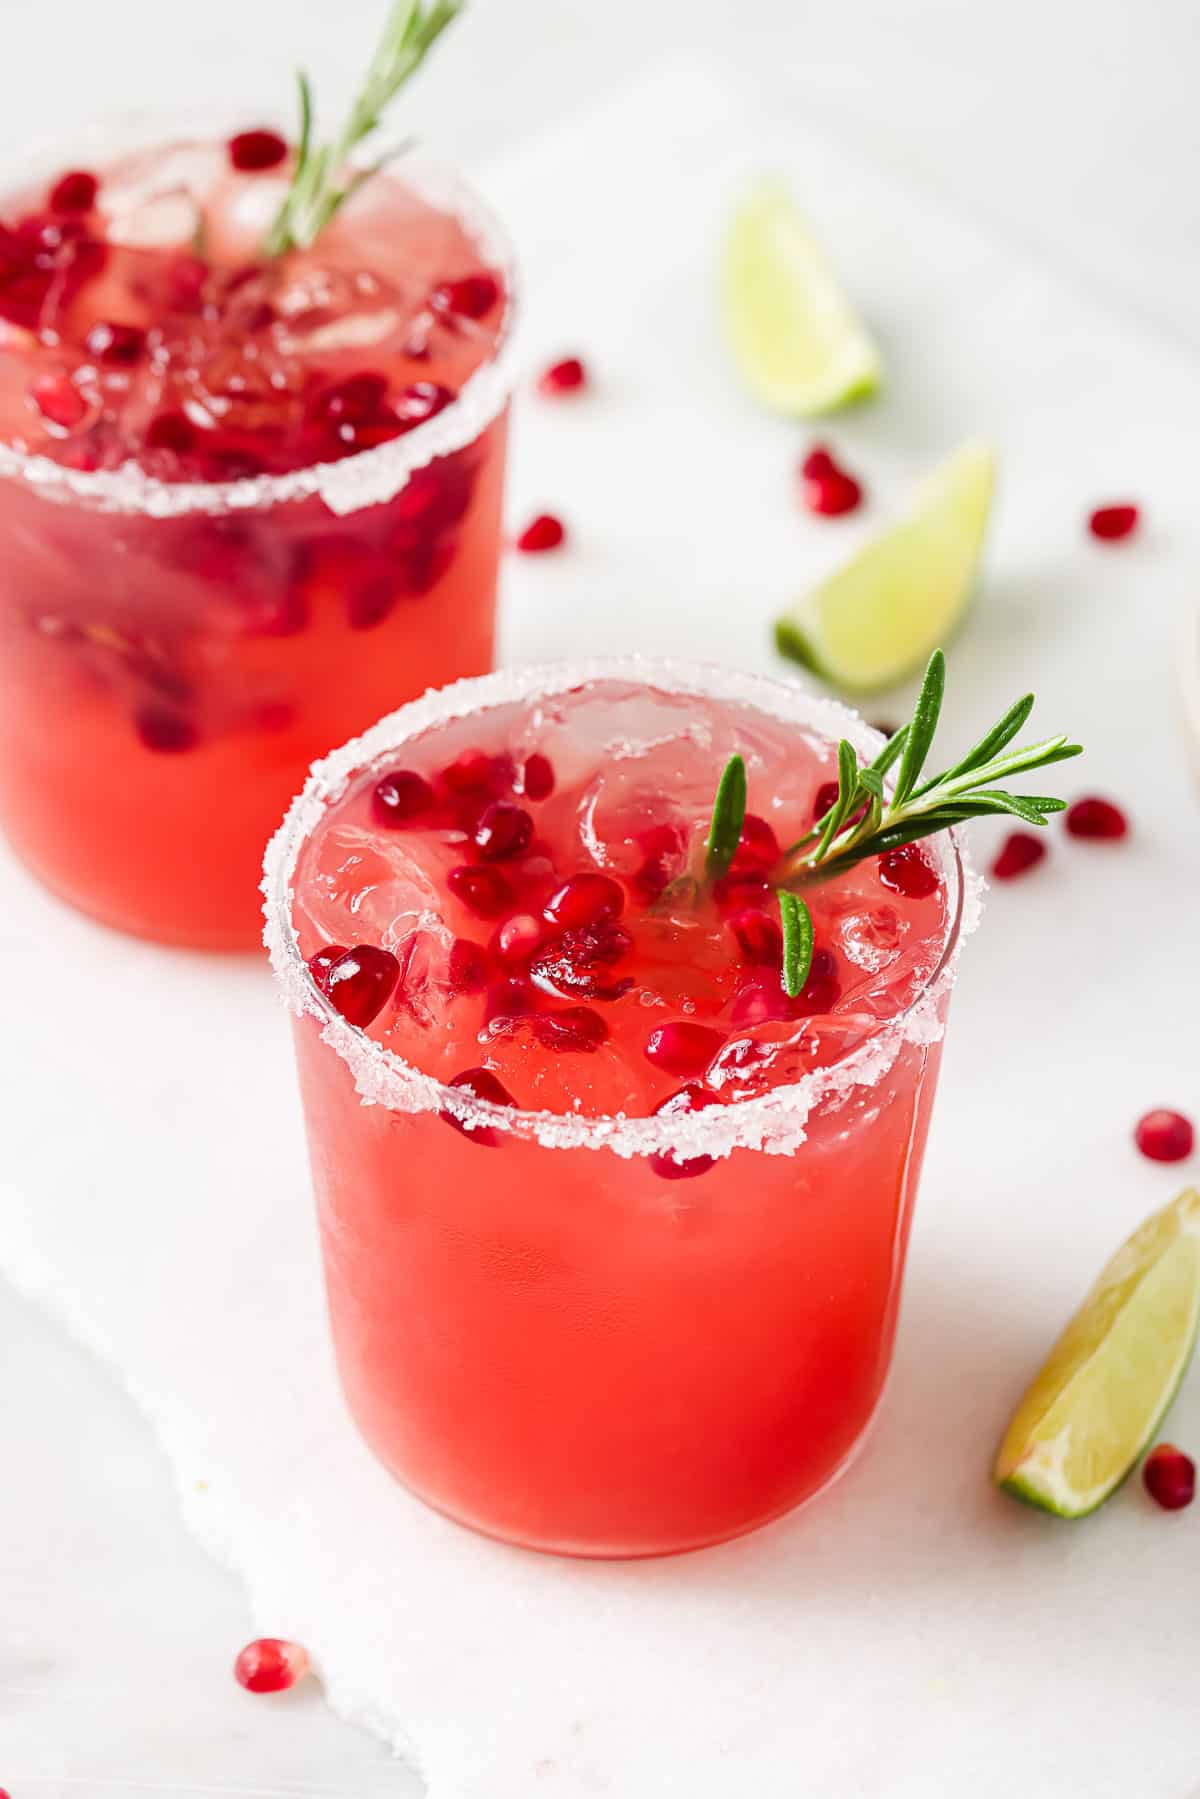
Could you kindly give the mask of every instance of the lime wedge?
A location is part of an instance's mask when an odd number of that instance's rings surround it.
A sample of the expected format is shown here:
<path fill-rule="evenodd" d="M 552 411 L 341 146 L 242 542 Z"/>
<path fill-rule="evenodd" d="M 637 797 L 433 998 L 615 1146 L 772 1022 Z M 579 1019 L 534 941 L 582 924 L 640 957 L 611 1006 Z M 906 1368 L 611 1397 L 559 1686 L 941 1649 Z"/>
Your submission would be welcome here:
<path fill-rule="evenodd" d="M 982 444 L 964 446 L 938 468 L 921 488 L 910 516 L 873 538 L 841 569 L 813 589 L 775 623 L 776 644 L 781 653 L 800 662 L 843 690 L 866 693 L 888 687 L 924 665 L 933 649 L 947 641 L 969 604 L 989 516 L 995 472 L 994 451 Z"/>
<path fill-rule="evenodd" d="M 726 239 L 721 266 L 722 299 L 728 340 L 743 378 L 756 396 L 770 408 L 788 416 L 808 417 L 833 410 L 875 392 L 883 375 L 879 352 L 849 304 L 836 277 L 785 188 L 773 181 L 761 181 L 741 204 Z"/>
<path fill-rule="evenodd" d="M 1066 1519 L 1084 1516 L 1096 1509 L 1126 1477 L 1157 1431 L 1191 1358 L 1200 1318 L 1200 1192 L 1189 1190 L 1144 1222 L 1107 1265 L 1018 1406 L 995 1461 L 994 1478 L 1007 1492 Z"/>

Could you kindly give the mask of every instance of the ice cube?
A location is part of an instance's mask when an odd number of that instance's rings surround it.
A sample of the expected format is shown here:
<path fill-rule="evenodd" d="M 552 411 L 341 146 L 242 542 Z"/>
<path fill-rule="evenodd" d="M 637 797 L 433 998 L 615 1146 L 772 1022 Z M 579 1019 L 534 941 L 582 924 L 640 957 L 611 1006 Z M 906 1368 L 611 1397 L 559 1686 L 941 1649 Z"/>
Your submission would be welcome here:
<path fill-rule="evenodd" d="M 202 216 L 198 203 L 187 191 L 180 190 L 151 197 L 134 206 L 110 216 L 108 238 L 111 243 L 133 249 L 164 249 L 185 247 L 197 241 L 200 231 Z"/>
<path fill-rule="evenodd" d="M 850 962 L 870 974 L 880 973 L 900 955 L 901 941 L 908 927 L 891 905 L 866 906 L 843 915 L 838 922 L 838 933 L 843 953 Z"/>

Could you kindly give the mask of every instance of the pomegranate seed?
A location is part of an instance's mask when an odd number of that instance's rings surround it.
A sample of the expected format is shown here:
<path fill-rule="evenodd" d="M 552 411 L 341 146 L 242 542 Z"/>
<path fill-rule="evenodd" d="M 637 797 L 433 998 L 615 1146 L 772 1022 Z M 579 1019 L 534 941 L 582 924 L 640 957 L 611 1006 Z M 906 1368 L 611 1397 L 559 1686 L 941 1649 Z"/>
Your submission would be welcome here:
<path fill-rule="evenodd" d="M 1196 1475 L 1195 1462 L 1175 1445 L 1164 1443 L 1155 1447 L 1146 1458 L 1142 1472 L 1143 1482 L 1148 1493 L 1161 1508 L 1168 1510 L 1180 1510 L 1191 1504 L 1195 1494 Z"/>
<path fill-rule="evenodd" d="M 456 938 L 452 943 L 448 959 L 448 982 L 453 995 L 470 994 L 482 991 L 487 985 L 488 966 L 486 953 L 480 945 L 468 939 Z"/>
<path fill-rule="evenodd" d="M 146 748 L 161 753 L 181 753 L 191 750 L 199 740 L 198 727 L 186 715 L 170 708 L 152 705 L 140 708 L 135 717 L 135 726 L 139 739 Z"/>
<path fill-rule="evenodd" d="M 439 780 L 443 787 L 454 794 L 499 798 L 504 793 L 512 790 L 514 769 L 511 759 L 506 756 L 492 756 L 479 749 L 467 749 L 457 759 L 442 770 Z"/>
<path fill-rule="evenodd" d="M 473 320 L 482 319 L 496 304 L 500 296 L 500 285 L 494 277 L 488 274 L 476 274 L 442 283 L 433 291 L 430 303 L 434 311 L 443 314 L 452 314 Z"/>
<path fill-rule="evenodd" d="M 234 1674 L 239 1684 L 248 1691 L 256 1694 L 281 1692 L 290 1689 L 310 1671 L 310 1662 L 306 1650 L 296 1643 L 274 1638 L 262 1638 L 248 1644 L 239 1652 L 234 1665 Z"/>
<path fill-rule="evenodd" d="M 93 209 L 97 195 L 99 183 L 96 177 L 88 171 L 78 170 L 67 172 L 59 178 L 50 191 L 49 204 L 52 211 L 60 213 L 85 213 Z"/>
<path fill-rule="evenodd" d="M 485 1008 L 485 1023 L 490 1024 L 498 1018 L 527 1016 L 537 1010 L 537 996 L 530 982 L 523 977 L 513 976 L 499 982 L 489 988 Z"/>
<path fill-rule="evenodd" d="M 629 932 L 614 920 L 605 918 L 583 927 L 566 931 L 559 940 L 536 955 L 530 970 L 533 981 L 543 991 L 565 998 L 582 998 L 611 1001 L 621 997 L 634 984 L 631 977 L 611 978 L 608 971 L 633 948 L 633 940 Z"/>
<path fill-rule="evenodd" d="M 1139 508 L 1131 503 L 1120 503 L 1100 507 L 1092 511 L 1088 520 L 1088 529 L 1093 537 L 1103 542 L 1113 542 L 1125 539 L 1135 531 L 1139 522 Z"/>
<path fill-rule="evenodd" d="M 310 422 L 338 426 L 343 424 L 354 425 L 371 423 L 378 419 L 387 396 L 388 386 L 386 376 L 370 371 L 364 371 L 337 383 L 322 387 L 307 404 L 306 416 Z"/>
<path fill-rule="evenodd" d="M 383 777 L 375 786 L 372 793 L 372 809 L 375 821 L 389 828 L 403 828 L 408 822 L 430 809 L 435 799 L 433 788 L 420 774 L 409 770 L 396 770 Z"/>
<path fill-rule="evenodd" d="M 701 1075 L 725 1041 L 725 1032 L 698 1023 L 683 1021 L 658 1026 L 651 1032 L 644 1048 L 644 1055 L 653 1065 L 669 1073 L 687 1078 Z"/>
<path fill-rule="evenodd" d="M 767 821 L 755 815 L 745 814 L 741 835 L 731 863 L 732 872 L 764 872 L 773 867 L 779 858 L 780 848 L 775 833 Z"/>
<path fill-rule="evenodd" d="M 915 899 L 927 897 L 934 893 L 939 885 L 937 871 L 914 842 L 888 852 L 878 858 L 878 873 L 881 884 L 891 890 Z"/>
<path fill-rule="evenodd" d="M 522 777 L 522 786 L 525 797 L 534 802 L 544 801 L 553 793 L 555 784 L 554 770 L 549 758 L 539 753 L 534 753 L 525 761 Z"/>
<path fill-rule="evenodd" d="M 577 929 L 600 920 L 619 917 L 624 907 L 624 892 L 619 883 L 610 877 L 595 873 L 581 873 L 571 877 L 551 895 L 544 905 L 544 916 L 547 922 L 564 930 Z"/>
<path fill-rule="evenodd" d="M 347 952 L 346 946 L 333 944 L 316 951 L 310 958 L 307 965 L 316 984 L 322 992 L 326 992 L 329 972 L 335 962 Z"/>
<path fill-rule="evenodd" d="M 1065 815 L 1066 828 L 1071 835 L 1083 839 L 1116 841 L 1128 833 L 1128 821 L 1120 809 L 1108 800 L 1092 796 L 1079 799 L 1069 806 Z"/>
<path fill-rule="evenodd" d="M 48 422 L 66 432 L 79 425 L 87 414 L 87 403 L 65 374 L 44 374 L 35 379 L 30 388 L 30 395 L 38 410 Z"/>
<path fill-rule="evenodd" d="M 1043 860 L 1047 852 L 1044 841 L 1030 832 L 1014 831 L 1007 836 L 991 866 L 991 872 L 994 878 L 1001 880 L 1016 878 L 1034 867 Z"/>
<path fill-rule="evenodd" d="M 447 1084 L 451 1089 L 464 1090 L 477 1099 L 499 1106 L 514 1107 L 516 1102 L 494 1073 L 485 1068 L 479 1067 L 462 1071 Z M 476 1145 L 484 1147 L 500 1147 L 504 1133 L 489 1125 L 469 1126 L 447 1109 L 442 1109 L 439 1115 L 443 1121 Z"/>
<path fill-rule="evenodd" d="M 587 375 L 583 362 L 577 357 L 567 357 L 553 363 L 544 370 L 537 382 L 538 389 L 544 396 L 553 397 L 576 392 L 587 384 Z"/>
<path fill-rule="evenodd" d="M 806 481 L 820 481 L 837 472 L 837 465 L 833 456 L 826 446 L 817 444 L 813 446 L 803 459 L 800 469 L 802 478 Z"/>
<path fill-rule="evenodd" d="M 287 142 L 277 133 L 267 129 L 253 129 L 236 134 L 229 140 L 228 149 L 232 167 L 241 172 L 258 172 L 277 167 L 286 159 L 288 152 Z"/>
<path fill-rule="evenodd" d="M 784 1000 L 790 1016 L 801 1017 L 830 1013 L 841 994 L 841 986 L 838 978 L 836 959 L 828 949 L 819 949 L 814 952 L 808 977 L 800 994 L 795 1000 Z"/>
<path fill-rule="evenodd" d="M 1175 1111 L 1160 1108 L 1149 1111 L 1137 1123 L 1134 1134 L 1137 1147 L 1143 1155 L 1155 1161 L 1171 1163 L 1183 1160 L 1191 1154 L 1194 1146 L 1194 1127 L 1187 1117 Z"/>
<path fill-rule="evenodd" d="M 640 834 L 637 841 L 644 859 L 634 878 L 634 885 L 640 897 L 647 903 L 651 903 L 659 897 L 672 880 L 682 873 L 686 845 L 683 831 L 676 825 L 657 825 Z"/>
<path fill-rule="evenodd" d="M 655 1109 L 654 1116 L 679 1117 L 723 1103 L 717 1095 L 698 1085 L 690 1083 L 662 1101 Z M 661 1178 L 671 1180 L 694 1178 L 707 1172 L 714 1164 L 716 1158 L 706 1155 L 678 1159 L 673 1153 L 661 1153 L 650 1157 L 650 1166 L 653 1172 Z"/>
<path fill-rule="evenodd" d="M 366 1027 L 377 1017 L 395 990 L 401 968 L 396 957 L 383 949 L 367 945 L 348 949 L 329 966 L 324 978 L 324 990 L 333 1006 L 346 1021 L 360 1028 Z"/>
<path fill-rule="evenodd" d="M 505 964 L 518 964 L 531 958 L 541 944 L 543 937 L 542 922 L 529 913 L 517 913 L 502 923 L 496 930 L 490 948 L 497 960 Z"/>
<path fill-rule="evenodd" d="M 507 861 L 522 855 L 528 848 L 533 836 L 533 822 L 529 813 L 522 808 L 505 801 L 493 801 L 484 809 L 474 830 L 474 842 L 481 856 L 487 861 Z"/>
<path fill-rule="evenodd" d="M 747 909 L 763 910 L 770 902 L 772 891 L 767 881 L 758 873 L 732 873 L 714 882 L 712 889 L 713 897 L 723 916 L 729 916 L 736 912 Z"/>
<path fill-rule="evenodd" d="M 746 962 L 769 967 L 780 968 L 782 963 L 782 933 L 780 925 L 765 913 L 749 908 L 745 908 L 732 915 L 728 922 Z"/>
<path fill-rule="evenodd" d="M 145 333 L 139 328 L 125 324 L 98 321 L 89 331 L 85 340 L 85 347 L 89 355 L 106 366 L 130 366 L 138 360 L 145 345 Z"/>
<path fill-rule="evenodd" d="M 839 518 L 846 513 L 854 513 L 862 504 L 862 488 L 855 478 L 839 468 L 834 468 L 814 479 L 804 479 L 804 504 L 811 513 L 817 513 L 824 518 Z"/>
<path fill-rule="evenodd" d="M 182 412 L 165 412 L 157 415 L 146 429 L 145 442 L 148 448 L 168 450 L 176 454 L 185 454 L 195 447 L 196 439 L 196 429 Z"/>
<path fill-rule="evenodd" d="M 404 388 L 394 402 L 394 414 L 404 431 L 411 430 L 435 417 L 456 399 L 454 391 L 444 385 L 428 382 L 418 382 Z"/>
<path fill-rule="evenodd" d="M 516 548 L 523 553 L 542 553 L 559 547 L 565 540 L 565 528 L 560 520 L 553 515 L 543 514 L 534 518 L 516 538 Z"/>
<path fill-rule="evenodd" d="M 467 909 L 482 918 L 495 918 L 510 908 L 515 897 L 511 886 L 501 871 L 496 868 L 461 865 L 450 870 L 446 880 L 449 889 Z"/>
<path fill-rule="evenodd" d="M 817 822 L 824 817 L 836 802 L 840 791 L 839 782 L 831 781 L 822 784 L 818 789 L 815 797 L 813 811 L 813 823 Z"/>
<path fill-rule="evenodd" d="M 609 1028 L 603 1018 L 591 1008 L 576 1005 L 553 1013 L 533 1013 L 531 1021 L 534 1033 L 543 1047 L 555 1053 L 594 1053 L 609 1036 Z"/>

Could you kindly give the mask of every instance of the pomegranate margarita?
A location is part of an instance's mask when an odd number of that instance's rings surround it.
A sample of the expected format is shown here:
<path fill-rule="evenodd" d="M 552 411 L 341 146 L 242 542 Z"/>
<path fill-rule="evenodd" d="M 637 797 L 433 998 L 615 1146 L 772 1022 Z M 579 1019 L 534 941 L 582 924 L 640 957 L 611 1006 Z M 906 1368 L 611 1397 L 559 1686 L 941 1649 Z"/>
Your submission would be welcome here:
<path fill-rule="evenodd" d="M 225 141 L 179 141 L 100 160 L 13 188 L 0 205 L 0 817 L 16 849 L 50 888 L 107 923 L 154 938 L 207 947 L 249 947 L 257 937 L 257 874 L 264 844 L 312 758 L 427 686 L 491 667 L 507 387 L 502 355 L 511 307 L 505 252 L 477 205 L 450 181 L 419 170 L 376 174 L 325 222 L 315 242 L 269 246 L 270 229 L 296 177 L 296 154 L 274 133 L 256 130 Z"/>
<path fill-rule="evenodd" d="M 497 675 L 418 700 L 317 768 L 268 855 L 268 942 L 292 1007 L 337 1354 L 352 1412 L 375 1452 L 415 1493 L 467 1524 L 524 1545 L 607 1557 L 670 1552 L 713 1542 L 763 1523 L 819 1490 L 847 1459 L 874 1409 L 888 1367 L 910 1216 L 929 1121 L 964 898 L 955 843 L 908 844 L 805 888 L 813 933 L 802 982 L 791 996 L 781 982 L 782 934 L 771 881 L 838 795 L 838 736 L 874 754 L 885 741 L 838 706 L 763 679 L 639 662 Z M 731 756 L 743 759 L 750 801 L 723 873 L 703 853 L 718 776 Z"/>

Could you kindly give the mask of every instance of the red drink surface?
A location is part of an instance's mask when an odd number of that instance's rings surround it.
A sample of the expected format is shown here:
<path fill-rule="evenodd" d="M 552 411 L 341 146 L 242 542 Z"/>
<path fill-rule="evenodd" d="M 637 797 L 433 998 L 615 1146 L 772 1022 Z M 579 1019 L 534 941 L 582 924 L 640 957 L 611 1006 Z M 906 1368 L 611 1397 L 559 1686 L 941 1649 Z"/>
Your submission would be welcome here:
<path fill-rule="evenodd" d="M 811 824 L 814 799 L 836 764 L 833 742 L 794 721 L 799 696 L 762 682 L 763 708 L 611 680 L 504 706 L 438 727 L 373 760 L 318 817 L 295 863 L 293 980 L 310 982 L 300 963 L 330 945 L 388 950 L 400 968 L 393 994 L 360 1034 L 322 1041 L 323 1004 L 311 983 L 296 1037 L 343 1385 L 364 1434 L 385 1463 L 431 1503 L 478 1528 L 532 1546 L 600 1556 L 659 1553 L 717 1541 L 778 1515 L 825 1485 L 850 1453 L 875 1406 L 888 1365 L 912 1201 L 927 1129 L 947 993 L 936 977 L 955 927 L 960 887 L 952 859 L 928 850 L 933 889 L 917 898 L 888 889 L 873 861 L 808 893 L 817 932 L 813 976 L 797 1002 L 783 994 L 762 867 Z M 697 901 L 676 883 L 696 868 L 719 773 L 734 750 L 747 758 L 752 825 L 730 879 Z M 367 1038 L 427 1074 L 502 1102 L 470 1131 L 461 1088 L 434 1101 L 383 1063 Z M 507 896 L 485 921 L 461 868 L 503 879 Z M 494 856 L 495 806 L 529 813 L 529 838 L 502 814 L 512 854 Z M 552 769 L 553 790 L 535 802 L 521 790 L 533 758 Z M 401 823 L 372 797 L 383 777 L 412 801 Z M 927 1010 L 919 1031 L 904 1022 L 916 1001 Z"/>
<path fill-rule="evenodd" d="M 464 386 L 492 362 L 507 326 L 508 294 L 496 251 L 463 220 L 460 196 L 384 173 L 366 185 L 310 250 L 267 260 L 258 249 L 286 181 L 287 168 L 239 173 L 223 144 L 181 143 L 140 152 L 99 170 L 94 205 L 63 213 L 50 203 L 73 189 L 56 178 L 0 205 L 0 812 L 15 847 L 52 889 L 109 923 L 148 936 L 205 947 L 248 947 L 258 936 L 257 872 L 264 844 L 310 761 L 411 694 L 491 665 L 505 421 L 502 393 L 459 401 Z M 29 457 L 71 472 L 36 483 L 26 477 Z"/>

